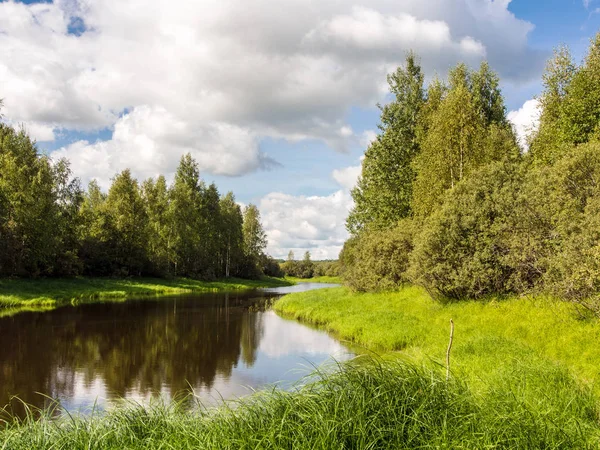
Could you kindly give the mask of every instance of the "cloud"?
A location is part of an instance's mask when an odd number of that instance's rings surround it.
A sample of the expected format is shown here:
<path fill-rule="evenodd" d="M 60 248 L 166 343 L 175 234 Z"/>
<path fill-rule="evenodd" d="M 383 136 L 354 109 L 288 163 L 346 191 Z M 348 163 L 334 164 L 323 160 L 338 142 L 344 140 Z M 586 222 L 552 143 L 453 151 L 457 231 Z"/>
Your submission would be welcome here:
<path fill-rule="evenodd" d="M 356 183 L 361 171 L 361 165 L 332 170 L 331 176 L 343 188 L 327 196 L 294 196 L 277 192 L 270 193 L 260 200 L 259 205 L 263 225 L 267 234 L 268 240 L 267 252 L 276 258 L 285 258 L 291 249 L 298 258 L 306 251 L 310 251 L 313 259 L 337 259 L 339 254 L 348 235 L 345 225 L 348 214 L 354 204 L 350 192 Z"/>
<path fill-rule="evenodd" d="M 418 50 L 420 54 L 428 55 L 432 53 L 438 57 L 444 55 L 453 59 L 470 58 L 474 56 L 478 58 L 485 56 L 485 46 L 468 35 L 464 37 L 460 41 L 453 39 L 449 26 L 445 21 L 421 19 L 406 13 L 401 13 L 397 15 L 385 15 L 378 11 L 365 7 L 355 6 L 350 14 L 335 16 L 329 20 L 324 22 L 308 34 L 307 42 L 323 46 L 333 52 L 340 53 L 348 52 L 355 55 L 362 52 L 370 58 L 377 57 L 390 60 L 402 59 L 403 53 L 408 49 Z"/>
<path fill-rule="evenodd" d="M 276 192 L 268 194 L 260 200 L 259 205 L 263 225 L 267 234 L 268 242 L 267 252 L 275 257 L 285 258 L 289 250 L 293 250 L 295 254 L 301 256 L 306 250 L 310 251 L 313 259 L 337 259 L 344 242 L 348 237 L 345 227 L 345 220 L 353 203 L 349 193 L 342 189 L 328 196 L 294 196 Z"/>
<path fill-rule="evenodd" d="M 523 149 L 527 149 L 527 137 L 539 127 L 540 109 L 538 100 L 534 99 L 530 100 L 526 101 L 520 109 L 516 111 L 510 111 L 507 116 L 508 120 L 513 124 L 519 144 Z"/>
<path fill-rule="evenodd" d="M 403 61 L 405 52 L 412 49 L 420 53 L 425 71 L 443 73 L 460 59 L 474 64 L 484 57 L 510 82 L 519 83 L 539 76 L 545 55 L 529 48 L 527 38 L 534 25 L 515 17 L 508 9 L 508 0 L 409 0 L 401 2 L 386 0 L 358 0 L 352 3 L 325 0 L 313 5 L 301 0 L 257 0 L 249 3 L 242 0 L 156 0 L 150 5 L 139 0 L 56 0 L 52 3 L 25 4 L 11 0 L 0 3 L 0 97 L 5 98 L 5 115 L 13 121 L 40 124 L 44 140 L 50 137 L 49 129 L 88 131 L 115 128 L 113 139 L 105 143 L 76 143 L 60 151 L 74 158 L 76 150 L 87 154 L 79 158 L 85 160 L 96 153 L 111 171 L 123 169 L 128 162 L 141 160 L 142 171 L 152 172 L 159 164 L 145 160 L 153 153 L 168 167 L 174 166 L 182 149 L 195 148 L 206 171 L 238 175 L 263 167 L 256 144 L 264 137 L 282 138 L 294 141 L 318 139 L 337 151 L 345 151 L 360 140 L 345 121 L 351 107 L 372 107 L 386 92 L 385 75 Z M 136 142 L 117 132 L 126 119 L 136 120 Z M 160 115 L 186 135 L 170 136 L 155 119 Z M 142 151 L 143 134 L 152 148 Z M 155 137 L 151 131 L 156 125 L 163 132 Z M 207 157 L 210 144 L 216 145 L 213 156 Z M 170 154 L 165 147 L 175 141 L 174 151 Z M 198 138 L 208 139 L 205 146 Z M 152 113 L 141 114 L 148 107 Z"/>
<path fill-rule="evenodd" d="M 223 175 L 236 175 L 261 168 L 267 169 L 277 164 L 259 150 L 257 138 L 250 130 L 225 123 L 194 123 L 188 118 L 177 117 L 162 107 L 153 107 L 145 105 L 136 108 L 121 117 L 115 125 L 112 140 L 93 143 L 79 141 L 52 153 L 53 158 L 66 158 L 71 161 L 72 169 L 86 182 L 95 177 L 105 185 L 112 175 L 128 166 L 136 176 L 142 179 L 160 174 L 173 174 L 182 155 L 190 152 L 198 164 L 200 170 Z"/>

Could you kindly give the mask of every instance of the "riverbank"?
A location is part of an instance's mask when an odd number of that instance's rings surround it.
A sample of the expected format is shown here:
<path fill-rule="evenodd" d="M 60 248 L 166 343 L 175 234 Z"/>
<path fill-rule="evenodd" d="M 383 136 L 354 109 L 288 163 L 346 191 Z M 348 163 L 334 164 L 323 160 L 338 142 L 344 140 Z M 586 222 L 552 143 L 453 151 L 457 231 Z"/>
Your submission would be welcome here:
<path fill-rule="evenodd" d="M 524 402 L 518 392 L 501 387 L 491 390 L 484 396 L 474 396 L 463 382 L 452 380 L 448 382 L 436 372 L 397 361 L 359 360 L 344 366 L 344 370 L 331 373 L 321 371 L 316 381 L 293 392 L 275 390 L 258 393 L 239 402 L 235 407 L 225 406 L 215 410 L 188 411 L 189 403 L 167 406 L 160 404 L 147 408 L 131 405 L 114 409 L 103 415 L 88 417 L 75 415 L 58 421 L 48 418 L 8 424 L 0 433 L 5 449 L 149 449 L 162 448 L 245 449 L 268 448 L 276 449 L 307 448 L 334 449 L 465 448 L 470 449 L 493 448 L 597 448 L 599 433 L 595 398 L 565 378 L 551 396 L 541 396 L 536 403 Z M 532 372 L 533 379 L 542 384 L 544 380 Z"/>
<path fill-rule="evenodd" d="M 45 307 L 53 307 L 69 304 L 124 299 L 136 297 L 183 294 L 197 292 L 211 292 L 228 291 L 270 287 L 288 286 L 295 283 L 287 280 L 268 277 L 258 280 L 251 280 L 232 278 L 214 281 L 203 281 L 184 278 L 165 279 L 155 278 L 131 278 L 126 279 L 77 277 L 70 279 L 0 279 L 0 308 Z"/>
<path fill-rule="evenodd" d="M 585 318 L 570 304 L 545 298 L 525 298 L 491 299 L 487 301 L 467 301 L 445 304 L 434 301 L 422 288 L 406 287 L 396 292 L 372 293 L 354 293 L 345 288 L 337 288 L 286 295 L 273 306 L 283 316 L 322 327 L 340 338 L 378 353 L 394 352 L 416 363 L 430 361 L 443 369 L 449 338 L 449 320 L 453 319 L 455 326 L 454 339 L 451 356 L 451 368 L 454 376 L 467 381 L 471 387 L 481 390 L 500 382 L 509 382 L 516 388 L 527 385 L 527 375 L 533 371 L 562 370 L 574 375 L 580 383 L 593 388 L 600 399 L 600 324 L 596 318 Z"/>
<path fill-rule="evenodd" d="M 285 280 L 289 281 L 292 283 L 328 283 L 341 284 L 343 280 L 339 277 L 327 276 L 323 276 L 308 278 L 300 278 L 296 277 L 286 276 Z"/>
<path fill-rule="evenodd" d="M 329 328 L 341 337 L 383 353 L 404 356 L 379 358 L 362 356 L 335 371 L 319 370 L 312 382 L 291 392 L 268 390 L 243 399 L 233 407 L 189 410 L 190 402 L 168 406 L 161 403 L 148 408 L 127 404 L 90 417 L 74 415 L 60 419 L 42 418 L 13 423 L 0 430 L 0 439 L 8 449 L 52 449 L 174 448 L 390 448 L 599 448 L 600 436 L 598 395 L 593 390 L 598 356 L 597 321 L 578 318 L 567 304 L 540 299 L 512 299 L 482 303 L 467 302 L 444 305 L 434 302 L 420 288 L 410 287 L 398 292 L 356 295 L 341 287 L 288 295 L 274 305 L 284 315 Z M 451 316 L 456 324 L 451 377 L 446 381 L 443 361 L 448 338 L 448 321 Z"/>

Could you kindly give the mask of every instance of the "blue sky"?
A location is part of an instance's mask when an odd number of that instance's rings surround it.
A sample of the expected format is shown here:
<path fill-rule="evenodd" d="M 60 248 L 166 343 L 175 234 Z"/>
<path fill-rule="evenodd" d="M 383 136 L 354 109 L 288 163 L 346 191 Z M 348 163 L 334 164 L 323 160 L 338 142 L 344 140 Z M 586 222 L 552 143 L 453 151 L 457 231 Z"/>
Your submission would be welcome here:
<path fill-rule="evenodd" d="M 4 98 L 4 120 L 23 125 L 37 138 L 40 149 L 54 157 L 67 157 L 84 184 L 96 177 L 107 188 L 114 173 L 129 166 L 140 179 L 162 173 L 171 178 L 181 154 L 190 151 L 198 161 L 204 180 L 216 183 L 222 193 L 232 189 L 240 203 L 258 203 L 269 238 L 269 251 L 277 257 L 310 249 L 317 258 L 336 257 L 346 236 L 343 220 L 352 204 L 349 191 L 359 173 L 360 159 L 378 123 L 377 102 L 386 102 L 385 75 L 401 62 L 406 51 L 412 49 L 420 55 L 426 75 L 442 74 L 459 60 L 475 65 L 485 58 L 501 76 L 507 107 L 516 126 L 524 126 L 534 120 L 535 103 L 530 100 L 540 92 L 543 63 L 557 45 L 568 44 L 577 60 L 583 59 L 588 43 L 600 26 L 600 0 L 551 0 L 542 2 L 521 0 L 435 0 L 427 1 L 356 0 L 352 2 L 289 0 L 204 0 L 196 2 L 161 0 L 149 3 L 138 0 L 59 0 L 52 2 L 0 1 L 0 98 Z"/>

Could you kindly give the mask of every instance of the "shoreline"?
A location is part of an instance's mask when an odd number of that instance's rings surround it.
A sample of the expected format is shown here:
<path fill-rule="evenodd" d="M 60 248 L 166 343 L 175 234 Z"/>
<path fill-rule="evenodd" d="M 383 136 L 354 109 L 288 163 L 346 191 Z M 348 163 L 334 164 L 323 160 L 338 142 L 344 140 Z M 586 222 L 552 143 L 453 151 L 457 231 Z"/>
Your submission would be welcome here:
<path fill-rule="evenodd" d="M 289 286 L 295 284 L 288 280 L 268 277 L 258 280 L 251 280 L 232 278 L 213 281 L 204 281 L 185 278 L 164 279 L 147 277 L 139 278 L 125 278 L 79 277 L 75 278 L 11 279 L 0 279 L 0 312 L 10 309 L 32 308 L 41 309 L 49 309 L 70 304 L 90 303 L 108 301 L 126 300 L 130 298 L 188 294 L 196 292 L 220 292 L 246 290 L 261 288 Z"/>

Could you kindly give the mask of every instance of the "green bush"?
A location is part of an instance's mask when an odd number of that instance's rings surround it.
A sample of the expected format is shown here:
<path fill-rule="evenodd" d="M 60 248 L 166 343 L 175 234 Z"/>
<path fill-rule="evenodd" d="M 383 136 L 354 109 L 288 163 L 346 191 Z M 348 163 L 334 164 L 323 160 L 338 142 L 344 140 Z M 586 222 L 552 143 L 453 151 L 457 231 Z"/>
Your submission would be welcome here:
<path fill-rule="evenodd" d="M 521 175 L 518 165 L 507 163 L 492 163 L 465 180 L 448 192 L 440 209 L 436 210 L 425 222 L 422 229 L 415 239 L 415 248 L 411 256 L 410 278 L 415 282 L 422 285 L 433 294 L 454 299 L 479 297 L 484 295 L 510 291 L 511 268 L 505 260 L 510 248 L 508 238 L 511 232 L 509 217 L 519 191 Z"/>
<path fill-rule="evenodd" d="M 365 231 L 359 235 L 348 240 L 345 244 L 340 257 L 342 268 L 342 276 L 346 284 L 353 290 L 360 291 L 391 289 L 395 288 L 407 281 L 406 272 L 408 267 L 409 257 L 413 247 L 414 223 L 408 219 L 402 219 L 394 229 Z"/>

